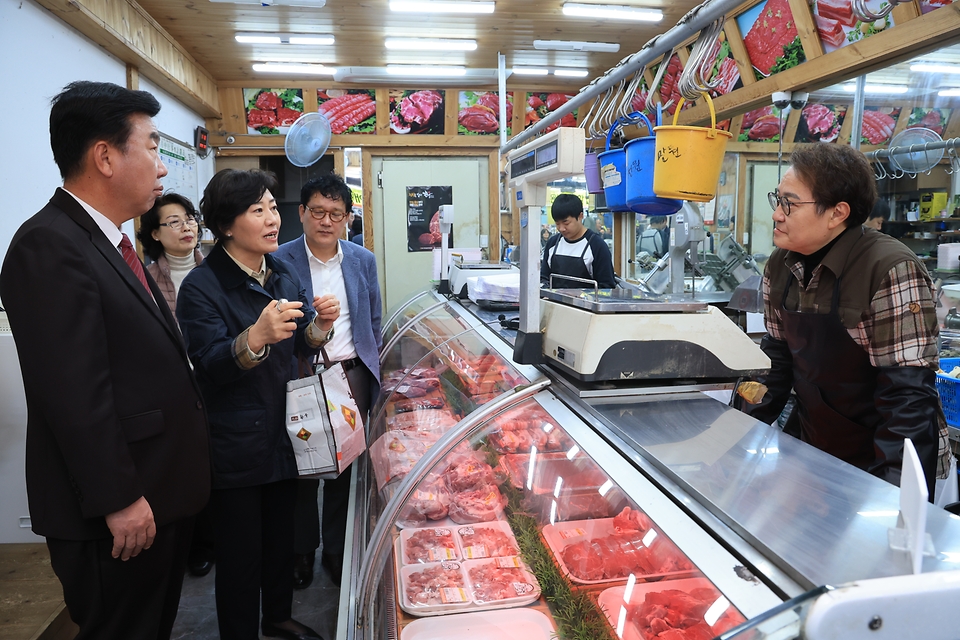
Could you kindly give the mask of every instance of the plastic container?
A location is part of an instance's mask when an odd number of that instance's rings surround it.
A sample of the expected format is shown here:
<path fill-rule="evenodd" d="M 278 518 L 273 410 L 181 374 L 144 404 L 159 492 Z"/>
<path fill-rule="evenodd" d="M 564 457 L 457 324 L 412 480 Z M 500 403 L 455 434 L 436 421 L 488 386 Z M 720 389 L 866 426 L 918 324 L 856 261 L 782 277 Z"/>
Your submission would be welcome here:
<path fill-rule="evenodd" d="M 587 185 L 587 189 L 589 193 L 595 194 L 604 192 L 603 185 L 603 181 L 600 174 L 600 167 L 597 152 L 590 152 L 585 155 L 585 177 Z"/>
<path fill-rule="evenodd" d="M 937 372 L 936 385 L 947 423 L 951 426 L 960 428 L 960 398 L 958 392 L 960 380 Z M 960 358 L 940 358 L 940 369 L 947 372 L 960 365 Z"/>
<path fill-rule="evenodd" d="M 458 543 L 458 539 L 452 528 L 440 527 L 438 528 L 427 528 L 405 529 L 400 533 L 400 541 L 403 564 L 432 563 L 453 560 L 459 560 L 463 557 Z M 412 543 L 411 538 L 415 538 Z"/>
<path fill-rule="evenodd" d="M 516 556 L 519 552 L 519 546 L 508 522 L 502 521 L 487 522 L 461 526 L 456 528 L 463 557 L 468 560 L 510 556 Z"/>
<path fill-rule="evenodd" d="M 665 198 L 675 198 L 697 202 L 708 202 L 715 197 L 726 145 L 732 134 L 716 128 L 716 114 L 710 95 L 702 93 L 709 107 L 711 115 L 711 127 L 677 126 L 677 121 L 684 101 L 681 96 L 674 114 L 673 125 L 656 126 L 656 167 L 653 180 L 653 189 L 656 195 Z"/>
<path fill-rule="evenodd" d="M 633 212 L 649 215 L 670 215 L 676 213 L 682 206 L 682 200 L 657 197 L 653 187 L 656 151 L 656 137 L 651 135 L 628 141 L 624 147 L 626 155 L 626 204 Z M 642 119 L 646 124 L 648 131 L 652 133 L 654 129 L 647 117 L 638 112 L 630 116 Z M 658 109 L 657 125 L 661 125 Z"/>
<path fill-rule="evenodd" d="M 610 150 L 611 139 L 614 133 L 622 124 L 619 118 L 611 127 L 607 135 L 605 151 L 597 155 L 600 166 L 600 172 L 607 208 L 611 211 L 629 211 L 626 201 L 626 153 L 623 148 Z"/>
<path fill-rule="evenodd" d="M 400 601 L 403 610 L 416 616 L 437 615 L 459 611 L 468 610 L 472 604 L 465 572 L 462 563 L 454 561 L 417 565 L 409 565 L 401 567 L 399 572 L 402 595 Z"/>

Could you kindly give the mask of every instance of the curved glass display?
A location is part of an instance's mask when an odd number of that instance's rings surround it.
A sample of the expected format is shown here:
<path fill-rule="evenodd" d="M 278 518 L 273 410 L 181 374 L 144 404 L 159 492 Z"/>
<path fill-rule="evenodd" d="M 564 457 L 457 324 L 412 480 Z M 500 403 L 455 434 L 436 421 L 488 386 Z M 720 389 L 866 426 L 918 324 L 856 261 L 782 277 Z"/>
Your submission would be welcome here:
<path fill-rule="evenodd" d="M 420 313 L 444 301 L 442 297 L 431 291 L 424 291 L 415 295 L 390 312 L 386 320 L 382 323 L 381 330 L 383 345 L 387 345 L 392 337 Z"/>
<path fill-rule="evenodd" d="M 585 424 L 570 425 L 572 413 L 562 415 L 568 429 L 554 415 L 557 399 L 542 392 L 492 416 L 437 463 L 420 475 L 391 529 L 393 557 L 383 558 L 386 580 L 396 588 L 397 620 L 403 638 L 404 628 L 447 637 L 479 612 L 499 637 L 546 640 L 552 637 L 616 637 L 628 640 L 713 638 L 747 619 L 647 513 L 570 435 L 572 425 L 585 432 Z M 400 398 L 386 401 L 385 432 L 369 452 L 381 492 L 387 495 L 427 451 L 416 447 L 423 435 L 449 430 L 457 416 L 449 405 L 412 412 L 396 412 Z M 453 343 L 476 337 L 467 333 L 437 348 L 437 368 L 448 362 L 465 389 L 471 377 L 457 360 L 464 348 Z M 534 617 L 539 624 L 519 622 Z"/>

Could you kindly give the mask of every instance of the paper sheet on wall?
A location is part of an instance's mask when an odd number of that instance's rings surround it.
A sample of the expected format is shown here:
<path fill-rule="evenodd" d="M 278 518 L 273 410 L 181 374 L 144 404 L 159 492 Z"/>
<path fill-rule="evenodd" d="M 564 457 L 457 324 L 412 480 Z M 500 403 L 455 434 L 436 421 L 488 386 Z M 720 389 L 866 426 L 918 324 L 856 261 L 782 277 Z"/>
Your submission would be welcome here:
<path fill-rule="evenodd" d="M 186 197 L 193 203 L 195 207 L 199 208 L 199 193 L 197 171 L 197 157 L 194 149 L 175 139 L 161 132 L 159 151 L 168 173 L 161 181 L 165 192 L 169 191 L 177 193 Z"/>

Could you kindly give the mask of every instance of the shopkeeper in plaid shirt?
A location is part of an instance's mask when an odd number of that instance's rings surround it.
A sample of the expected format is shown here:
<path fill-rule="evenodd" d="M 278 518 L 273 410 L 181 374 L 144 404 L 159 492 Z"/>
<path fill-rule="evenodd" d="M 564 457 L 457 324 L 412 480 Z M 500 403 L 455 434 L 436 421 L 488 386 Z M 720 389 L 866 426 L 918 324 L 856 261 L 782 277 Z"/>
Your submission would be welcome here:
<path fill-rule="evenodd" d="M 944 477 L 949 464 L 946 424 L 935 387 L 938 327 L 931 279 L 916 255 L 900 242 L 863 225 L 877 198 L 873 172 L 863 154 L 849 147 L 833 144 L 800 145 L 791 155 L 791 165 L 774 193 L 769 194 L 773 212 L 775 250 L 767 262 L 763 282 L 766 334 L 760 345 L 772 361 L 771 373 L 761 380 L 770 389 L 759 405 L 742 407 L 744 412 L 772 424 L 782 411 L 793 387 L 798 404 L 784 429 L 816 447 L 892 483 L 899 484 L 905 437 L 911 439 L 918 453 L 932 500 L 935 476 Z"/>

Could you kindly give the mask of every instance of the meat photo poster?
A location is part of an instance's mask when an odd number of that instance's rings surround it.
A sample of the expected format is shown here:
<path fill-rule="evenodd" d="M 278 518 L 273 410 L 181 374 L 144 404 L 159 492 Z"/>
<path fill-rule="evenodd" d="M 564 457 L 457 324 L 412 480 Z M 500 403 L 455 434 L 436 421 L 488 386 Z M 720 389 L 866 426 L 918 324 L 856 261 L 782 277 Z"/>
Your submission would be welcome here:
<path fill-rule="evenodd" d="M 499 91 L 460 91 L 459 96 L 458 127 L 458 135 L 499 135 L 500 106 L 499 101 Z M 512 135 L 512 125 L 514 92 L 507 92 L 506 103 L 506 119 L 507 125 L 506 132 L 508 136 Z"/>
<path fill-rule="evenodd" d="M 725 34 L 722 30 L 713 48 L 712 55 L 714 62 L 709 82 L 719 81 L 718 86 L 708 92 L 715 98 L 729 93 L 743 86 L 739 69 L 730 48 Z"/>
<path fill-rule="evenodd" d="M 303 112 L 303 98 L 301 89 L 277 89 L 261 88 L 255 89 L 245 88 L 242 90 L 246 111 L 247 129 L 249 134 L 275 134 L 286 133 L 294 122 Z"/>
<path fill-rule="evenodd" d="M 542 93 L 527 93 L 525 104 L 525 123 L 524 128 L 528 128 L 560 107 L 575 96 L 561 93 L 540 92 Z M 562 117 L 560 121 L 546 128 L 543 132 L 548 132 L 560 126 L 567 127 L 577 127 L 577 109 Z"/>
<path fill-rule="evenodd" d="M 326 116 L 330 123 L 332 133 L 337 135 L 344 134 L 376 134 L 376 112 L 375 89 L 317 89 L 318 111 Z"/>
<path fill-rule="evenodd" d="M 864 22 L 860 21 L 854 12 L 852 5 L 852 0 L 815 0 L 813 6 L 814 18 L 818 33 L 825 53 L 829 53 L 874 34 L 892 27 L 894 23 L 893 17 L 889 15 L 879 20 Z M 868 0 L 864 3 L 869 11 L 877 12 L 888 4 L 887 0 Z"/>
<path fill-rule="evenodd" d="M 665 119 L 667 114 L 672 116 L 675 112 L 680 99 L 679 80 L 683 70 L 683 64 L 678 56 L 675 52 L 667 63 L 667 68 L 664 72 L 659 89 L 660 102 L 664 107 L 663 111 Z M 656 76 L 659 70 L 659 64 L 651 68 L 651 72 Z M 694 103 L 685 101 L 683 109 L 690 108 Z"/>
<path fill-rule="evenodd" d="M 847 105 L 819 104 L 807 104 L 802 111 L 794 139 L 795 143 L 803 143 L 822 142 L 829 143 L 837 141 L 848 108 Z"/>
<path fill-rule="evenodd" d="M 780 111 L 777 107 L 770 105 L 744 114 L 738 141 L 743 142 L 778 142 L 781 134 Z M 787 117 L 784 113 L 782 125 L 785 128 Z"/>
<path fill-rule="evenodd" d="M 796 66 L 806 60 L 792 12 L 789 5 L 789 0 L 767 0 L 740 15 L 735 19 L 743 37 L 743 42 L 758 80 Z"/>
<path fill-rule="evenodd" d="M 390 113 L 390 128 L 392 134 L 444 134 L 445 90 L 399 90 L 391 89 L 389 93 Z"/>
<path fill-rule="evenodd" d="M 440 230 L 439 215 L 441 205 L 447 204 L 452 205 L 452 186 L 407 186 L 406 190 L 407 196 L 407 214 L 408 252 L 417 252 L 430 251 L 440 247 L 442 239 Z M 452 247 L 453 235 L 452 228 L 448 241 L 448 246 Z"/>
<path fill-rule="evenodd" d="M 920 127 L 930 129 L 942 137 L 952 109 L 923 108 L 917 107 L 911 110 L 906 129 Z"/>
<path fill-rule="evenodd" d="M 902 111 L 902 107 L 889 107 L 865 106 L 862 120 L 861 135 L 861 144 L 878 145 L 885 145 L 890 141 Z"/>

